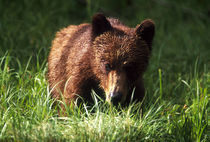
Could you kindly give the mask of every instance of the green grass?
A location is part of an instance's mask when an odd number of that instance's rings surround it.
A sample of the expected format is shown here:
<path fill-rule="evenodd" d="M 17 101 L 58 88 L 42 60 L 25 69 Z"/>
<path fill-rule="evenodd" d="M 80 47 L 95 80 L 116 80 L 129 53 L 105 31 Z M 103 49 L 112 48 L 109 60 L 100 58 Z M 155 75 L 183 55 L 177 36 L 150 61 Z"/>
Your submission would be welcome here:
<path fill-rule="evenodd" d="M 184 1 L 178 0 L 175 2 L 164 0 L 135 0 L 130 5 L 125 1 L 98 0 L 75 1 L 71 0 L 67 1 L 63 0 L 57 1 L 42 0 L 20 1 L 6 1 L 0 0 L 0 141 L 210 141 L 210 109 L 209 105 L 210 95 L 209 91 L 210 85 L 210 39 L 210 17 L 208 13 L 210 9 L 208 0 L 198 1 L 200 0 Z M 149 67 L 144 76 L 146 91 L 146 95 L 142 103 L 132 104 L 126 108 L 115 108 L 106 104 L 95 96 L 93 91 L 93 96 L 95 99 L 95 105 L 91 107 L 84 105 L 73 108 L 69 108 L 66 115 L 58 116 L 57 107 L 53 105 L 55 101 L 50 96 L 51 91 L 48 85 L 46 76 L 47 70 L 47 57 L 50 49 L 49 48 L 56 31 L 70 24 L 77 24 L 85 22 L 90 22 L 90 16 L 97 11 L 102 11 L 112 16 L 118 17 L 128 25 L 133 27 L 144 19 L 149 18 L 153 19 L 156 23 L 156 32 L 152 54 Z"/>

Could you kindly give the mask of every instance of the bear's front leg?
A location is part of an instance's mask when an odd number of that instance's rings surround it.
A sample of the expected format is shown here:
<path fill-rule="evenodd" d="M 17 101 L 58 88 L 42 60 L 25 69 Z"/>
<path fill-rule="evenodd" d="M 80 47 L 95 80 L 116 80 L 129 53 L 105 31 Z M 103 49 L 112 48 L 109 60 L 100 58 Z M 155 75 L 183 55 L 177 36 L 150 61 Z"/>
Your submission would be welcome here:
<path fill-rule="evenodd" d="M 145 90 L 142 79 L 139 79 L 134 85 L 129 92 L 129 95 L 127 96 L 131 96 L 126 100 L 129 100 L 129 104 L 132 100 L 133 102 L 137 102 L 137 103 L 142 101 L 144 97 L 145 93 Z M 133 92 L 134 90 L 134 94 L 132 94 Z"/>
<path fill-rule="evenodd" d="M 142 83 L 140 83 L 136 85 L 134 95 L 134 101 L 139 102 L 143 100 L 145 93 L 145 89 Z"/>
<path fill-rule="evenodd" d="M 93 79 L 89 78 L 88 79 L 85 75 L 83 79 L 81 74 L 80 76 L 77 76 L 69 78 L 66 82 L 64 86 L 63 97 L 63 98 L 68 106 L 73 105 L 77 105 L 87 100 L 90 101 L 92 99 L 91 94 L 91 90 L 95 85 L 95 81 Z"/>

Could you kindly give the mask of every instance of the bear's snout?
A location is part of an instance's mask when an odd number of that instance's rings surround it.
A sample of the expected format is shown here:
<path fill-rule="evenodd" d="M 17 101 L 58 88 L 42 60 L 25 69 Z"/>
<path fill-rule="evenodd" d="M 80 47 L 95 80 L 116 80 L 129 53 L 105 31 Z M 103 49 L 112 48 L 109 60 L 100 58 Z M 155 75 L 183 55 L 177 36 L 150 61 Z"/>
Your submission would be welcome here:
<path fill-rule="evenodd" d="M 123 94 L 119 92 L 111 92 L 110 96 L 111 98 L 111 103 L 114 105 L 118 105 L 122 100 Z"/>
<path fill-rule="evenodd" d="M 127 82 L 125 72 L 118 72 L 114 70 L 112 71 L 110 71 L 108 75 L 108 78 L 106 83 L 106 87 L 104 88 L 106 95 L 106 99 L 108 102 L 113 104 L 116 105 L 119 103 L 123 103 L 125 100 L 127 92 Z"/>

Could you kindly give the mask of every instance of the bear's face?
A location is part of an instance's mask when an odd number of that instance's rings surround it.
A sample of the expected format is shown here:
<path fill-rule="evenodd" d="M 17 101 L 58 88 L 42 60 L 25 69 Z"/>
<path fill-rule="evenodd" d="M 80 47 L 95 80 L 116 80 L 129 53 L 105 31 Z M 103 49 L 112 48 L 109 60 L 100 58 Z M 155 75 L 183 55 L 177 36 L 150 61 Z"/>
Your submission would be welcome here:
<path fill-rule="evenodd" d="M 92 65 L 93 66 L 93 70 L 96 76 L 100 81 L 100 85 L 105 92 L 106 96 L 106 101 L 111 102 L 115 104 L 119 103 L 123 103 L 130 94 L 128 94 L 128 90 L 133 89 L 138 79 L 142 77 L 143 72 L 145 71 L 148 64 L 150 52 L 151 52 L 151 40 L 146 40 L 146 35 L 148 36 L 142 28 L 142 26 L 146 26 L 144 24 L 140 24 L 136 29 L 131 29 L 130 33 L 129 35 L 122 31 L 118 29 L 112 27 L 109 22 L 106 18 L 99 16 L 93 19 L 92 31 L 94 36 L 94 39 L 92 45 L 94 57 Z M 98 27 L 94 30 L 94 29 L 95 27 Z M 153 33 L 152 37 L 154 35 L 154 31 Z"/>

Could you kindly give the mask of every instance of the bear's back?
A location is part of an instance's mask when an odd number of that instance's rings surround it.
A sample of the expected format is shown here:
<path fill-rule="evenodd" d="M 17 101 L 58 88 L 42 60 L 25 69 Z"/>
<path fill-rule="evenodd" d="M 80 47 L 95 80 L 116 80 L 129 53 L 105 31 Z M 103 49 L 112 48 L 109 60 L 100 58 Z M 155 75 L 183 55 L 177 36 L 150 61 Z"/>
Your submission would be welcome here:
<path fill-rule="evenodd" d="M 64 88 L 64 84 L 59 82 L 66 80 L 67 78 L 68 80 L 68 73 L 71 73 L 71 70 L 73 70 L 73 68 L 78 66 L 80 59 L 85 56 L 82 54 L 86 52 L 88 47 L 89 47 L 90 24 L 81 24 L 79 25 L 71 25 L 67 27 L 62 29 L 58 32 L 57 31 L 56 36 L 52 43 L 51 50 L 48 59 L 48 78 L 51 88 L 55 87 L 57 85 L 62 89 Z M 53 95 L 57 98 L 59 94 L 58 93 L 54 91 Z M 71 61 L 74 60 L 73 62 Z"/>

